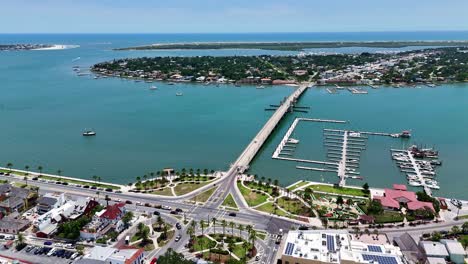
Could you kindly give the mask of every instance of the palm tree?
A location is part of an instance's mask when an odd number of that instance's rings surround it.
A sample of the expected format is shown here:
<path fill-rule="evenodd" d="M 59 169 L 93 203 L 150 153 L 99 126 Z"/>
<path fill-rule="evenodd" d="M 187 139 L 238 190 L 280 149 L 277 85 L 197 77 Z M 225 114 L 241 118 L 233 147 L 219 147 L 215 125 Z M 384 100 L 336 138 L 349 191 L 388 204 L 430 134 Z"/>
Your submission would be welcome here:
<path fill-rule="evenodd" d="M 250 236 L 250 232 L 251 233 L 253 229 L 251 225 L 247 225 L 246 228 L 246 230 Z"/>
<path fill-rule="evenodd" d="M 249 236 L 249 239 L 252 245 L 252 250 L 253 248 L 256 240 L 257 234 L 256 236 L 256 231 L 254 230 L 252 230 Z"/>
<path fill-rule="evenodd" d="M 191 226 L 187 229 L 186 233 L 187 231 L 187 236 L 188 234 L 191 240 L 195 239 L 194 238 L 194 235 L 195 231 L 193 227 Z"/>
<path fill-rule="evenodd" d="M 204 227 L 205 223 L 204 220 L 200 220 L 200 226 L 202 230 L 202 236 L 204 236 Z"/>
<path fill-rule="evenodd" d="M 227 222 L 224 218 L 221 223 L 221 224 L 223 228 L 223 238 L 225 235 L 225 227 L 227 226 Z"/>
<path fill-rule="evenodd" d="M 186 175 L 186 169 L 184 168 L 182 168 L 181 173 L 182 173 L 182 177 L 185 177 Z"/>
<path fill-rule="evenodd" d="M 276 178 L 273 182 L 274 185 L 277 186 L 279 185 L 279 182 Z"/>
<path fill-rule="evenodd" d="M 59 168 L 57 171 L 57 175 L 59 176 L 59 181 L 61 181 L 61 177 L 60 177 L 62 172 Z"/>
<path fill-rule="evenodd" d="M 97 183 L 97 178 L 98 176 L 97 175 L 93 175 L 92 178 L 95 182 L 95 186 Z"/>
<path fill-rule="evenodd" d="M 17 236 L 16 245 L 23 245 L 24 243 L 24 237 L 23 233 L 18 232 Z"/>
<path fill-rule="evenodd" d="M 12 171 L 11 169 L 13 165 L 10 161 L 9 163 L 6 164 L 6 167 L 9 168 L 9 173 L 13 172 Z"/>
<path fill-rule="evenodd" d="M 42 172 L 43 168 L 40 164 L 37 168 L 39 172 L 39 175 L 42 175 Z"/>
<path fill-rule="evenodd" d="M 149 174 L 152 180 L 153 179 L 154 181 L 154 177 L 155 173 L 154 172 L 150 172 Z"/>
<path fill-rule="evenodd" d="M 243 248 L 245 252 L 245 256 L 242 258 L 244 258 L 244 262 L 247 258 L 247 251 L 249 248 L 249 246 L 247 242 L 244 242 L 242 245 Z"/>
<path fill-rule="evenodd" d="M 212 221 L 213 227 L 213 233 L 216 234 L 216 232 L 215 228 L 217 219 L 214 217 L 213 217 L 211 221 Z"/>
<path fill-rule="evenodd" d="M 233 229 L 235 225 L 235 223 L 231 221 L 230 220 L 229 225 L 231 228 L 231 235 L 234 236 L 234 232 Z"/>
<path fill-rule="evenodd" d="M 238 227 L 237 227 L 239 231 L 239 237 L 242 237 L 242 231 L 244 230 L 244 226 L 242 224 L 238 224 Z"/>
<path fill-rule="evenodd" d="M 26 170 L 25 175 L 28 176 L 29 174 L 29 167 L 27 164 L 25 167 L 25 172 Z"/>
<path fill-rule="evenodd" d="M 148 177 L 146 174 L 144 175 L 143 176 L 143 180 L 146 181 Z"/>
<path fill-rule="evenodd" d="M 109 196 L 110 195 L 105 194 L 107 195 L 105 195 L 106 205 L 109 206 L 109 201 L 111 200 Z"/>
<path fill-rule="evenodd" d="M 99 175 L 97 178 L 98 183 L 100 184 L 101 182 L 101 177 Z"/>
<path fill-rule="evenodd" d="M 205 176 L 208 175 L 208 169 L 205 168 L 203 171 L 203 173 Z"/>

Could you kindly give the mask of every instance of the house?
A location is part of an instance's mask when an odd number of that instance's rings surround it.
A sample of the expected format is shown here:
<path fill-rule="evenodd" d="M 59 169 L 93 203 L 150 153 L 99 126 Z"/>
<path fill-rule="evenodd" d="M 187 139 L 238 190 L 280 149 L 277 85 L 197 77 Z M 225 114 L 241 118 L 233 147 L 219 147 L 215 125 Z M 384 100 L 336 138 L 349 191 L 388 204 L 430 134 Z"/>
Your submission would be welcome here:
<path fill-rule="evenodd" d="M 48 193 L 38 199 L 37 202 L 36 208 L 39 215 L 41 215 L 55 208 L 57 208 L 61 206 L 65 203 L 65 198 L 63 193 Z"/>
<path fill-rule="evenodd" d="M 373 224 L 375 220 L 376 219 L 372 216 L 366 215 L 360 215 L 358 219 L 358 221 L 362 224 Z"/>
<path fill-rule="evenodd" d="M 5 217 L 0 220 L 0 231 L 1 233 L 12 234 L 16 234 L 23 231 L 29 227 L 31 223 L 29 220 L 26 220 L 20 219 L 18 213 L 13 213 Z"/>
<path fill-rule="evenodd" d="M 95 213 L 92 221 L 83 228 L 80 232 L 80 237 L 84 239 L 96 239 L 102 236 L 112 229 L 114 229 L 119 232 L 124 229 L 124 225 L 121 220 L 125 213 L 125 203 L 116 203 L 108 206 L 104 209 L 100 211 Z"/>
<path fill-rule="evenodd" d="M 33 225 L 36 231 L 36 237 L 49 238 L 57 231 L 59 224 L 72 220 L 76 220 L 82 216 L 90 213 L 98 204 L 96 201 L 83 198 L 75 201 L 67 201 L 61 206 L 57 208 L 54 208 L 40 216 L 34 221 Z"/>
<path fill-rule="evenodd" d="M 261 78 L 261 84 L 271 84 L 272 82 L 271 78 Z"/>
<path fill-rule="evenodd" d="M 141 264 L 144 260 L 144 249 L 126 248 L 119 249 L 117 248 L 111 248 L 105 247 L 95 246 L 91 251 L 80 260 L 79 260 L 74 263 L 79 264 L 96 264 L 100 263 L 125 264 Z"/>
<path fill-rule="evenodd" d="M 16 211 L 19 212 L 23 210 L 31 204 L 34 203 L 37 197 L 37 193 L 38 192 L 23 188 L 15 187 L 7 183 L 0 185 L 0 213 L 6 215 Z"/>
<path fill-rule="evenodd" d="M 392 189 L 385 189 L 383 196 L 374 196 L 373 199 L 379 201 L 385 210 L 399 210 L 402 206 L 406 206 L 409 211 L 422 210 L 431 210 L 434 214 L 435 210 L 432 203 L 428 202 L 422 202 L 417 200 L 416 193 L 406 190 L 406 186 L 402 185 L 395 184 Z"/>
<path fill-rule="evenodd" d="M 450 261 L 456 264 L 461 264 L 465 263 L 465 251 L 461 243 L 456 240 L 452 240 L 442 239 L 440 242 L 445 245 L 446 248 L 449 254 Z"/>

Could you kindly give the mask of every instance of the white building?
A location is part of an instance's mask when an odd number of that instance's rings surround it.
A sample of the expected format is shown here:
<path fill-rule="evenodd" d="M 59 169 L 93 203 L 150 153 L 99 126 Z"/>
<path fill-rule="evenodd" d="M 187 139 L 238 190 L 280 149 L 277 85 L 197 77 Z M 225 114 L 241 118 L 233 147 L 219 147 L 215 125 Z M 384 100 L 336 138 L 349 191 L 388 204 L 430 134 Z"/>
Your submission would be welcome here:
<path fill-rule="evenodd" d="M 464 258 L 465 260 L 465 251 L 461 243 L 456 240 L 448 240 L 444 239 L 440 241 L 440 242 L 445 245 L 448 252 L 449 253 L 450 261 L 457 264 L 461 264 L 465 263 Z"/>
<path fill-rule="evenodd" d="M 281 248 L 282 255 L 281 259 L 283 264 L 306 264 L 337 263 L 349 264 L 358 263 L 373 263 L 377 262 L 381 264 L 403 264 L 403 256 L 399 248 L 389 244 L 380 245 L 368 244 L 358 241 L 352 240 L 351 236 L 347 231 L 339 230 L 309 230 L 307 231 L 290 231 L 284 243 Z"/>
<path fill-rule="evenodd" d="M 74 263 L 79 264 L 91 263 L 122 264 L 139 264 L 143 263 L 144 257 L 143 252 L 144 254 L 144 249 L 121 249 L 106 247 L 95 246 L 90 252 L 90 253 L 86 255 L 80 260 Z"/>

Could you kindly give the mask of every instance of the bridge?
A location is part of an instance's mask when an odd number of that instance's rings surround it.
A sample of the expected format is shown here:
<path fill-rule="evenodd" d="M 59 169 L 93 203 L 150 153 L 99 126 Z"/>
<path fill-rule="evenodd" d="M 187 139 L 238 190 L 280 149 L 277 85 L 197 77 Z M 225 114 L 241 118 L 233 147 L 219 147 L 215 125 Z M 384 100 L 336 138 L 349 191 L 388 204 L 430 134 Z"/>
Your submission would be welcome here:
<path fill-rule="evenodd" d="M 291 110 L 294 104 L 304 92 L 308 87 L 307 83 L 306 85 L 302 85 L 297 89 L 281 104 L 255 137 L 245 149 L 238 158 L 232 165 L 227 174 L 228 175 L 242 173 L 248 169 L 250 163 L 255 156 L 261 148 L 269 136 L 274 130 L 285 114 L 290 110 Z"/>
<path fill-rule="evenodd" d="M 236 202 L 241 209 L 245 207 L 238 195 L 235 188 L 237 175 L 245 172 L 249 167 L 250 163 L 279 123 L 287 112 L 293 110 L 293 106 L 304 92 L 309 86 L 309 83 L 301 85 L 288 97 L 281 104 L 266 123 L 240 155 L 236 161 L 231 164 L 230 168 L 222 178 L 226 179 L 222 181 L 216 191 L 211 196 L 206 203 L 209 207 L 216 207 L 220 205 L 228 194 L 232 193 Z"/>

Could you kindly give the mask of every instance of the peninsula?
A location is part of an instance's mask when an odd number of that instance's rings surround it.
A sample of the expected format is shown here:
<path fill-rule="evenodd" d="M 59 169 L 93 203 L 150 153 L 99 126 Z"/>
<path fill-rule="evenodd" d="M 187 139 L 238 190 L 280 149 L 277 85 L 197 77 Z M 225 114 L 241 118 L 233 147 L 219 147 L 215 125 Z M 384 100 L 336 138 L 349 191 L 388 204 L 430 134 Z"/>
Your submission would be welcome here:
<path fill-rule="evenodd" d="M 300 51 L 308 49 L 321 48 L 333 48 L 356 47 L 390 48 L 398 48 L 414 46 L 434 47 L 461 46 L 468 46 L 468 41 L 370 41 L 368 42 L 201 42 L 179 43 L 174 43 L 156 44 L 141 46 L 118 48 L 114 50 L 152 50 L 175 49 L 254 49 L 273 50 L 296 51 Z"/>
<path fill-rule="evenodd" d="M 28 50 L 47 49 L 54 47 L 54 45 L 44 44 L 0 44 L 0 51 L 13 51 Z"/>
<path fill-rule="evenodd" d="M 427 49 L 390 54 L 364 53 L 356 55 L 306 55 L 302 54 L 295 56 L 237 56 L 215 57 L 211 56 L 191 57 L 148 57 L 120 59 L 96 64 L 91 67 L 91 71 L 98 75 L 151 80 L 165 80 L 173 82 L 235 83 L 254 84 L 290 84 L 305 81 L 314 81 L 318 84 L 342 84 L 346 85 L 387 84 L 403 84 L 464 81 L 468 80 L 468 53 L 462 48 L 449 47 L 443 48 Z"/>

